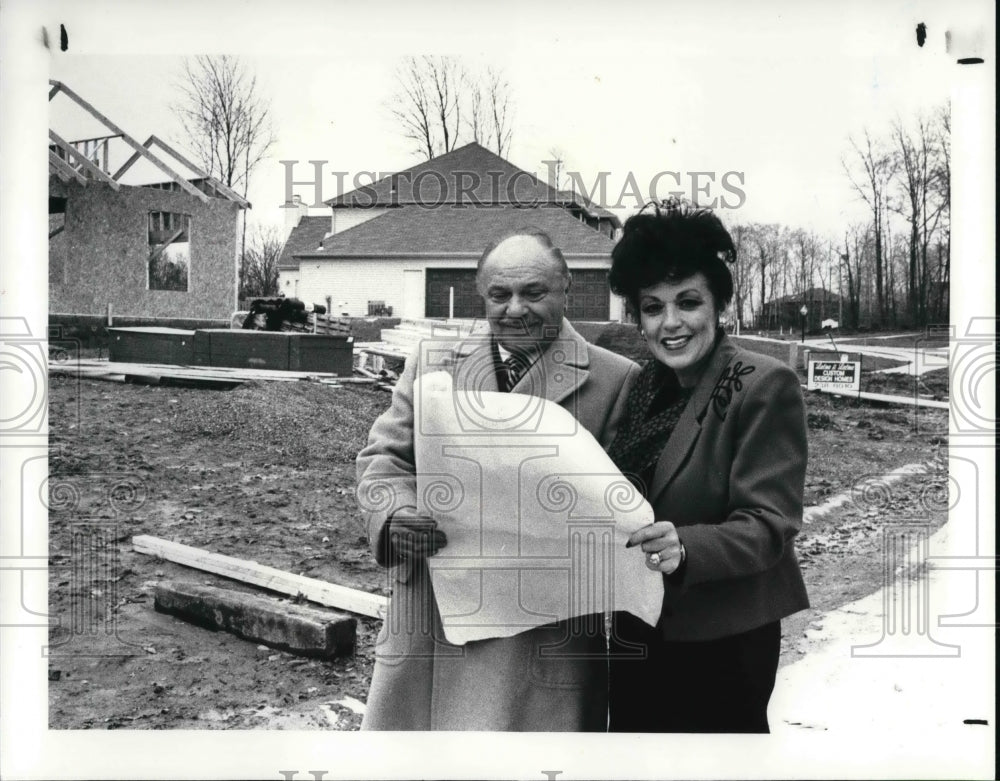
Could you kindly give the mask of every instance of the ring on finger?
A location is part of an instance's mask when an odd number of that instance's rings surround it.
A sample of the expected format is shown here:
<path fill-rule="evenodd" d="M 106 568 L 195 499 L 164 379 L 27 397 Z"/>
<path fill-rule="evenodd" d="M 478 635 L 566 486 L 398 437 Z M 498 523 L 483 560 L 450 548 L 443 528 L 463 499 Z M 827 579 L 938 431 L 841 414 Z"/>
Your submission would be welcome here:
<path fill-rule="evenodd" d="M 659 566 L 661 559 L 660 554 L 656 552 L 648 554 L 648 560 L 651 565 L 655 566 Z"/>

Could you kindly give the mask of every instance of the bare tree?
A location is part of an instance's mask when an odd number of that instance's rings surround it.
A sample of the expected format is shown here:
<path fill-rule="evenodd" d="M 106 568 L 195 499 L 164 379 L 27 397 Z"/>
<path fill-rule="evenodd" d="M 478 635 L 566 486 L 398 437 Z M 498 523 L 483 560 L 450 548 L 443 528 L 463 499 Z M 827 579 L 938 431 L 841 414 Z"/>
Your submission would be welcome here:
<path fill-rule="evenodd" d="M 405 58 L 396 70 L 396 87 L 389 105 L 390 112 L 398 122 L 403 135 L 416 143 L 418 153 L 428 160 L 451 151 L 459 145 L 463 131 L 467 131 L 475 142 L 492 147 L 501 155 L 508 153 L 512 134 L 513 105 L 508 82 L 501 71 L 491 67 L 479 73 L 472 72 L 459 60 L 451 57 L 425 55 Z"/>
<path fill-rule="evenodd" d="M 396 73 L 396 90 L 391 98 L 390 111 L 400 124 L 404 136 L 416 142 L 420 153 L 428 159 L 452 151 L 458 142 L 462 123 L 461 99 L 466 89 L 467 77 L 460 63 L 451 57 L 424 55 L 419 57 L 409 56 L 398 66 Z"/>
<path fill-rule="evenodd" d="M 278 291 L 278 263 L 284 244 L 281 234 L 276 227 L 258 225 L 251 233 L 249 248 L 243 253 L 240 269 L 240 299 L 275 295 Z"/>
<path fill-rule="evenodd" d="M 936 267 L 936 280 L 933 313 L 938 320 L 948 320 L 948 306 L 947 293 L 950 282 L 950 211 L 951 193 L 950 188 L 951 176 L 950 161 L 951 149 L 950 104 L 945 104 L 936 111 L 933 120 L 933 129 L 937 152 L 934 185 L 938 199 L 942 206 L 941 219 L 936 245 L 937 262 Z"/>
<path fill-rule="evenodd" d="M 511 98 L 509 84 L 501 72 L 491 66 L 486 73 L 486 89 L 488 106 L 490 111 L 492 134 L 496 152 L 500 156 L 504 158 L 509 151 L 512 135 L 513 108 Z"/>
<path fill-rule="evenodd" d="M 224 55 L 219 57 L 201 56 L 186 60 L 179 88 L 184 98 L 171 107 L 179 118 L 202 166 L 209 174 L 246 197 L 251 175 L 276 141 L 272 128 L 269 102 L 260 95 L 255 76 L 240 59 Z M 241 236 L 241 261 L 246 252 L 246 213 L 244 209 Z"/>
<path fill-rule="evenodd" d="M 851 327 L 858 330 L 861 320 L 862 266 L 871 231 L 870 226 L 855 224 L 848 227 L 844 240 L 844 252 L 841 256 L 843 267 L 847 274 L 847 288 L 848 308 Z"/>
<path fill-rule="evenodd" d="M 184 98 L 171 107 L 179 118 L 203 168 L 229 187 L 246 195 L 251 175 L 276 140 L 272 130 L 269 103 L 260 95 L 255 76 L 239 58 L 224 56 L 200 56 L 186 60 L 180 86 Z"/>
<path fill-rule="evenodd" d="M 752 225 L 748 239 L 748 248 L 752 246 L 760 281 L 760 312 L 763 327 L 768 327 L 766 320 L 768 314 L 767 299 L 769 290 L 771 296 L 775 298 L 778 279 L 782 276 L 781 267 L 784 256 L 781 239 L 782 229 L 779 225 L 774 224 Z M 776 312 L 771 311 L 772 319 Z"/>
<path fill-rule="evenodd" d="M 753 283 L 753 260 L 751 254 L 754 226 L 749 225 L 737 224 L 730 231 L 736 252 L 736 262 L 733 269 L 734 285 L 734 301 L 735 333 L 739 335 L 744 317 L 744 310 L 749 303 L 750 309 L 750 322 L 753 322 L 753 304 L 751 292 Z"/>
<path fill-rule="evenodd" d="M 466 123 L 474 142 L 489 145 L 489 120 L 486 95 L 482 83 L 466 74 L 465 85 L 468 96 L 468 109 L 466 113 Z"/>
<path fill-rule="evenodd" d="M 886 317 L 886 299 L 884 287 L 884 247 L 883 242 L 887 211 L 887 190 L 893 173 L 894 157 L 879 144 L 873 141 L 867 128 L 864 132 L 863 144 L 859 144 L 854 138 L 849 140 L 854 153 L 854 158 L 850 164 L 846 159 L 841 160 L 844 170 L 855 190 L 871 210 L 874 233 L 876 302 L 877 308 L 877 323 L 880 324 Z"/>
<path fill-rule="evenodd" d="M 434 122 L 431 99 L 421 65 L 421 61 L 414 57 L 410 57 L 396 70 L 397 89 L 393 96 L 391 113 L 399 122 L 404 136 L 415 141 L 422 152 L 429 160 L 435 156 Z"/>
<path fill-rule="evenodd" d="M 898 163 L 896 180 L 902 197 L 894 209 L 906 220 L 909 230 L 907 288 L 907 311 L 912 325 L 927 323 L 929 277 L 928 254 L 931 238 L 944 211 L 948 205 L 937 184 L 938 177 L 944 174 L 935 131 L 929 118 L 922 116 L 917 119 L 914 133 L 909 133 L 898 118 L 894 123 L 891 131 Z"/>

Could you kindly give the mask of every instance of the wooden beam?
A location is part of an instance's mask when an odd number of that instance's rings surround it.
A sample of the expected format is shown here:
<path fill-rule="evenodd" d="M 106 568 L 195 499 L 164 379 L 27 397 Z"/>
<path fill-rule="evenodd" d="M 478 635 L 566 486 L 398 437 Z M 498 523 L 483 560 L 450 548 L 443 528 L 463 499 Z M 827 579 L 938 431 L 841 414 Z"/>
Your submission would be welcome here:
<path fill-rule="evenodd" d="M 87 111 L 107 128 L 120 135 L 123 141 L 133 148 L 136 153 L 145 158 L 160 170 L 166 174 L 187 192 L 196 197 L 203 203 L 208 203 L 208 196 L 196 188 L 156 157 L 136 140 L 105 116 L 92 105 L 64 84 L 57 82 L 50 82 L 58 86 L 59 90 Z"/>
<path fill-rule="evenodd" d="M 50 91 L 48 96 L 48 100 L 51 101 L 60 90 L 62 86 L 59 82 L 50 80 L 50 84 L 53 85 Z"/>
<path fill-rule="evenodd" d="M 118 180 L 125 174 L 141 157 L 141 156 L 138 152 L 134 152 L 129 158 L 112 176 L 113 179 Z"/>
<path fill-rule="evenodd" d="M 154 607 L 157 611 L 177 616 L 192 623 L 214 630 L 226 631 L 246 640 L 262 643 L 292 653 L 315 658 L 330 659 L 353 652 L 355 647 L 357 619 L 341 612 L 280 601 L 274 597 L 191 583 L 164 581 L 155 585 Z"/>
<path fill-rule="evenodd" d="M 365 592 L 290 573 L 253 562 L 239 559 L 146 535 L 133 536 L 133 547 L 136 553 L 151 555 L 196 569 L 209 572 L 292 596 L 301 595 L 312 602 L 375 618 L 383 618 L 388 604 L 386 597 Z"/>
<path fill-rule="evenodd" d="M 146 142 L 147 149 L 151 144 L 157 145 L 179 162 L 197 174 L 201 178 L 207 180 L 212 187 L 232 200 L 247 208 L 251 207 L 251 203 L 223 183 L 202 170 L 195 164 L 154 134 Z"/>
<path fill-rule="evenodd" d="M 161 245 L 155 252 L 150 255 L 148 262 L 152 262 L 160 257 L 167 247 L 175 241 L 187 228 L 182 227 L 173 233 L 166 242 L 161 244 Z"/>
<path fill-rule="evenodd" d="M 106 135 L 84 138 L 74 138 L 71 143 L 76 144 L 94 141 L 103 141 L 116 139 L 121 137 L 120 134 L 109 134 L 111 135 Z"/>
<path fill-rule="evenodd" d="M 81 163 L 86 170 L 91 173 L 100 180 L 110 185 L 116 191 L 120 189 L 120 184 L 109 176 L 106 172 L 102 170 L 96 165 L 84 154 L 68 143 L 50 129 L 49 132 L 50 138 L 61 148 Z"/>
<path fill-rule="evenodd" d="M 49 149 L 49 164 L 65 177 L 73 178 L 85 186 L 88 181 L 85 176 L 72 166 L 58 156 L 55 152 Z"/>
<path fill-rule="evenodd" d="M 341 376 L 328 372 L 309 372 L 209 366 L 188 366 L 138 363 L 81 358 L 70 362 L 53 361 L 48 364 L 50 372 L 82 376 L 123 375 L 193 379 L 220 380 L 232 382 L 240 382 L 253 380 L 266 381 L 287 381 L 291 382 L 306 381 L 329 382 L 333 384 L 347 384 L 370 385 L 378 382 L 368 377 Z"/>

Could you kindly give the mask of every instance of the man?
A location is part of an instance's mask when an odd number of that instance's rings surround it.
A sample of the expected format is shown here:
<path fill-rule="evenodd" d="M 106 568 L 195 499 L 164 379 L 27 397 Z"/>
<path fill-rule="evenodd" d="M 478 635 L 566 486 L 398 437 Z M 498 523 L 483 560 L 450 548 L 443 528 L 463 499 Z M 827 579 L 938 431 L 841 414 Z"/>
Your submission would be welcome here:
<path fill-rule="evenodd" d="M 419 352 L 409 359 L 395 389 L 391 406 L 373 425 L 367 446 L 358 455 L 359 501 L 367 517 L 370 538 L 379 564 L 396 567 L 396 581 L 385 624 L 376 646 L 377 656 L 363 729 L 402 730 L 604 730 L 606 723 L 606 662 L 601 631 L 581 631 L 582 621 L 563 622 L 525 631 L 512 637 L 477 641 L 458 646 L 445 641 L 425 559 L 447 546 L 447 540 L 431 518 L 418 517 L 414 449 L 414 383 L 425 370 Z M 485 302 L 489 332 L 445 347 L 436 345 L 435 353 L 448 352 L 454 390 L 503 391 L 541 396 L 570 410 L 603 446 L 610 445 L 638 367 L 631 361 L 585 342 L 564 317 L 571 277 L 563 256 L 546 234 L 530 228 L 508 236 L 485 250 L 477 268 L 477 287 Z"/>

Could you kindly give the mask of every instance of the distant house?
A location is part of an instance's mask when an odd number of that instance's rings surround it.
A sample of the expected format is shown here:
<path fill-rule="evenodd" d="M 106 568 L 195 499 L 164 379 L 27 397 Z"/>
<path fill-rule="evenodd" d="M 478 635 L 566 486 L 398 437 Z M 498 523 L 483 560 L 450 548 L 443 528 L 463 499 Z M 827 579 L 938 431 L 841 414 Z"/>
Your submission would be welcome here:
<path fill-rule="evenodd" d="M 114 316 L 208 320 L 228 319 L 237 306 L 238 219 L 240 211 L 251 206 L 245 199 L 199 169 L 154 134 L 142 145 L 64 84 L 51 82 L 50 100 L 61 93 L 109 131 L 104 136 L 66 141 L 52 128 L 49 137 L 49 311 L 54 315 L 100 315 L 111 306 Z M 125 184 L 123 179 L 140 161 L 147 169 L 143 183 Z"/>
<path fill-rule="evenodd" d="M 812 287 L 803 292 L 784 296 L 767 302 L 764 308 L 763 321 L 757 325 L 762 328 L 800 328 L 802 319 L 801 309 L 804 305 L 807 309 L 806 322 L 806 330 L 819 330 L 823 321 L 830 318 L 841 320 L 841 306 L 847 307 L 847 300 L 837 294 L 819 287 Z"/>
<path fill-rule="evenodd" d="M 456 150 L 325 202 L 332 209 L 329 217 L 308 216 L 299 200 L 290 214 L 292 227 L 279 262 L 281 291 L 310 303 L 324 303 L 329 298 L 335 315 L 363 316 L 389 313 L 402 317 L 480 317 L 485 311 L 475 288 L 475 266 L 486 244 L 519 227 L 534 226 L 546 231 L 563 251 L 574 278 L 567 314 L 577 320 L 620 320 L 623 313 L 619 301 L 610 294 L 607 278 L 612 247 L 621 223 L 615 215 L 577 194 L 557 190 L 474 142 Z"/>

